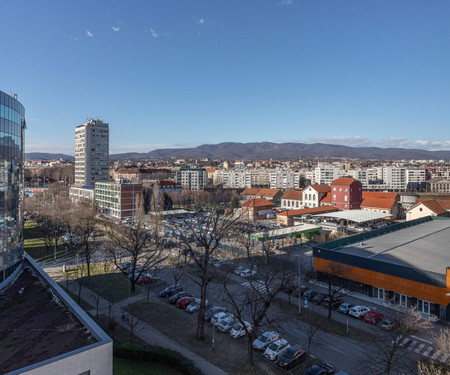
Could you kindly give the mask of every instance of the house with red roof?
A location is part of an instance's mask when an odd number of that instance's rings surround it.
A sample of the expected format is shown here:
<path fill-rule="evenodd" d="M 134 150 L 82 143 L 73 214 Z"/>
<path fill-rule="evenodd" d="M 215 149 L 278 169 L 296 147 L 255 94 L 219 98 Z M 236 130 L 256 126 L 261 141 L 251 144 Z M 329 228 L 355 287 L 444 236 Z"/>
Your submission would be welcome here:
<path fill-rule="evenodd" d="M 329 206 L 323 206 L 310 208 L 306 208 L 298 210 L 293 210 L 282 212 L 277 215 L 277 222 L 283 225 L 288 226 L 292 226 L 294 223 L 294 218 L 297 218 L 309 215 L 325 214 L 324 213 L 339 211 L 339 209 L 328 205 Z"/>
<path fill-rule="evenodd" d="M 267 219 L 268 215 L 272 216 L 273 214 L 272 208 L 275 204 L 272 202 L 262 198 L 254 198 L 242 204 L 242 218 L 253 221 L 254 220 L 258 220 Z"/>
<path fill-rule="evenodd" d="M 303 200 L 302 195 L 303 197 L 302 191 L 294 190 L 289 190 L 284 193 L 281 197 L 281 208 L 288 210 L 299 209 L 303 208 Z"/>
<path fill-rule="evenodd" d="M 450 199 L 442 199 L 438 200 L 428 199 L 418 199 L 415 205 L 406 212 L 406 221 L 417 219 L 422 217 L 431 216 L 435 216 L 450 217 Z"/>
<path fill-rule="evenodd" d="M 396 220 L 400 218 L 402 212 L 400 206 L 396 200 L 397 199 L 379 198 L 367 198 L 363 200 L 360 209 L 366 211 L 386 213 L 391 215 L 393 215 L 385 220 Z"/>
<path fill-rule="evenodd" d="M 356 179 L 352 178 L 340 178 L 333 181 L 331 185 L 331 202 L 332 206 L 343 210 L 360 209 L 362 201 L 362 185 L 360 181 Z"/>
<path fill-rule="evenodd" d="M 282 195 L 282 191 L 278 189 L 258 188 L 246 188 L 241 194 L 242 198 L 246 199 L 245 200 L 257 198 L 262 198 L 270 201 L 276 204 L 278 204 Z"/>
<path fill-rule="evenodd" d="M 303 204 L 305 208 L 319 207 L 323 204 L 321 202 L 327 195 L 327 194 L 331 192 L 331 187 L 326 184 L 313 184 L 305 188 L 302 192 Z"/>

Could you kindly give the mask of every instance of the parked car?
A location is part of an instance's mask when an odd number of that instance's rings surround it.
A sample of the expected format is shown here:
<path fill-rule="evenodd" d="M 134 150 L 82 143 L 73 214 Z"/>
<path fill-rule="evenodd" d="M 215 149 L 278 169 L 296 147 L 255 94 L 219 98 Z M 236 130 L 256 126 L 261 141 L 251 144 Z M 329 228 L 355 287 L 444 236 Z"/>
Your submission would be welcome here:
<path fill-rule="evenodd" d="M 364 306 L 357 305 L 350 308 L 349 312 L 349 316 L 350 315 L 356 318 L 363 319 L 364 317 L 370 310 L 369 308 Z"/>
<path fill-rule="evenodd" d="M 221 320 L 232 316 L 234 315 L 228 312 L 217 312 L 211 319 L 211 321 L 212 325 L 217 326 L 217 325 Z"/>
<path fill-rule="evenodd" d="M 307 375 L 331 375 L 335 373 L 335 370 L 333 366 L 329 364 L 325 363 L 320 363 L 322 364 L 311 366 L 306 372 Z"/>
<path fill-rule="evenodd" d="M 279 356 L 281 356 L 285 350 L 289 348 L 290 346 L 287 340 L 283 339 L 278 339 L 269 345 L 266 349 L 263 354 L 268 359 L 273 361 L 278 360 Z"/>
<path fill-rule="evenodd" d="M 384 318 L 384 314 L 380 313 L 381 312 L 369 311 L 364 317 L 364 321 L 371 324 L 376 324 L 383 320 Z"/>
<path fill-rule="evenodd" d="M 225 333 L 229 332 L 233 326 L 237 323 L 237 319 L 232 315 L 230 316 L 220 320 L 216 325 L 217 329 L 222 332 Z"/>
<path fill-rule="evenodd" d="M 214 306 L 205 312 L 203 319 L 206 321 L 210 321 L 213 317 L 216 314 L 220 312 L 225 312 L 227 308 L 223 307 Z"/>
<path fill-rule="evenodd" d="M 305 299 L 310 300 L 315 297 L 318 293 L 316 291 L 309 289 L 304 292 L 303 297 Z"/>
<path fill-rule="evenodd" d="M 174 286 L 176 285 L 173 285 L 166 288 L 159 293 L 160 297 L 167 297 L 171 296 L 176 293 L 183 291 L 183 287 L 180 285 Z"/>
<path fill-rule="evenodd" d="M 389 318 L 386 318 L 381 321 L 380 326 L 383 330 L 390 331 L 398 327 L 398 322 L 394 320 Z"/>
<path fill-rule="evenodd" d="M 241 275 L 239 274 L 246 269 L 246 268 L 242 266 L 238 266 L 240 267 L 235 268 L 233 272 L 237 275 Z"/>
<path fill-rule="evenodd" d="M 344 314 L 348 314 L 351 308 L 355 306 L 354 305 L 346 302 L 344 302 L 338 307 L 337 311 Z"/>
<path fill-rule="evenodd" d="M 191 313 L 198 311 L 200 308 L 200 304 L 201 300 L 200 298 L 196 298 L 195 300 L 186 307 L 186 311 L 187 311 Z M 208 300 L 205 301 L 205 306 L 209 305 L 208 304 Z"/>
<path fill-rule="evenodd" d="M 184 292 L 179 292 L 170 297 L 168 301 L 170 302 L 168 303 L 174 304 L 180 299 L 184 297 L 190 297 L 190 294 L 187 292 L 182 291 Z"/>
<path fill-rule="evenodd" d="M 229 333 L 233 338 L 236 338 L 244 336 L 246 334 L 246 330 L 245 330 L 243 325 L 239 322 L 232 327 Z M 251 324 L 249 322 L 245 321 L 244 322 L 244 323 L 247 329 L 248 333 L 251 333 L 253 328 Z"/>
<path fill-rule="evenodd" d="M 145 285 L 150 284 L 156 281 L 157 279 L 157 277 L 152 274 L 148 273 L 143 273 L 137 281 L 137 284 L 140 285 Z"/>
<path fill-rule="evenodd" d="M 280 338 L 280 335 L 277 333 L 272 331 L 268 331 L 266 332 L 265 332 L 256 339 L 253 343 L 253 348 L 257 350 L 265 350 L 267 347 L 269 345 Z"/>
<path fill-rule="evenodd" d="M 312 298 L 312 302 L 317 305 L 318 305 L 322 304 L 325 298 L 325 296 L 319 293 L 317 294 Z"/>
<path fill-rule="evenodd" d="M 141 268 L 143 267 L 136 266 L 134 271 L 135 279 L 143 269 Z M 133 268 L 131 265 L 127 270 L 128 278 L 131 279 L 133 274 Z"/>
<path fill-rule="evenodd" d="M 304 294 L 308 289 L 308 287 L 304 285 L 300 285 L 302 286 L 298 287 L 292 292 L 293 296 L 298 297 L 300 292 L 300 296 L 303 296 Z"/>
<path fill-rule="evenodd" d="M 336 299 L 332 299 L 331 306 L 333 310 L 335 310 L 339 308 L 342 302 L 342 300 L 338 298 Z M 329 308 L 330 302 L 330 297 L 325 297 L 322 304 L 327 308 Z"/>
<path fill-rule="evenodd" d="M 131 267 L 132 263 L 130 262 L 121 262 L 114 266 L 114 269 L 118 269 L 122 271 L 124 271 L 128 273 L 128 269 Z"/>
<path fill-rule="evenodd" d="M 283 352 L 283 353 L 278 360 L 278 365 L 288 370 L 301 363 L 305 361 L 307 356 L 305 350 L 299 345 L 293 345 Z"/>
<path fill-rule="evenodd" d="M 184 309 L 192 303 L 195 299 L 194 297 L 190 297 L 188 296 L 186 297 L 181 298 L 176 302 L 176 306 L 179 308 L 184 308 Z"/>

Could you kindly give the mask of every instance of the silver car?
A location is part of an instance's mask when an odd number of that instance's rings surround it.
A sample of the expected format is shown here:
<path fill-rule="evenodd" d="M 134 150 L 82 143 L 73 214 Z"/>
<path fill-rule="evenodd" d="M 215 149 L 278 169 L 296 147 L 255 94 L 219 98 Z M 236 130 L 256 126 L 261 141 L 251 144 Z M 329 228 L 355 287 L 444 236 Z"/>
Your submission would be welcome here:
<path fill-rule="evenodd" d="M 279 339 L 281 337 L 278 333 L 270 331 L 266 331 L 268 332 L 265 332 L 256 339 L 253 343 L 253 345 L 254 349 L 259 350 L 264 350 L 273 342 Z"/>

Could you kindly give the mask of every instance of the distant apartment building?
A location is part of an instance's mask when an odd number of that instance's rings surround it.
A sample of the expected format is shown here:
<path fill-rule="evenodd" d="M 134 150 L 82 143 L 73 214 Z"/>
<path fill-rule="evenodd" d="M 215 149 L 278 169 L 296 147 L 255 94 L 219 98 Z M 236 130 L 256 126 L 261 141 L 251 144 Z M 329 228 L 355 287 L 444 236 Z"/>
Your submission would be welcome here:
<path fill-rule="evenodd" d="M 80 186 L 94 187 L 96 182 L 101 181 L 107 181 L 109 177 L 109 124 L 105 123 L 100 120 L 90 120 L 75 129 L 75 185 Z"/>
<path fill-rule="evenodd" d="M 164 180 L 173 178 L 174 174 L 171 170 L 167 169 L 141 168 L 135 167 L 130 168 L 120 168 L 113 171 L 113 177 L 115 180 L 120 179 L 125 179 L 131 182 L 135 183 L 139 183 L 151 181 Z"/>
<path fill-rule="evenodd" d="M 314 175 L 312 183 L 317 184 L 327 184 L 329 185 L 335 180 L 339 177 L 340 169 L 341 168 L 335 165 L 325 164 L 319 164 L 314 170 Z"/>
<path fill-rule="evenodd" d="M 187 169 L 181 168 L 183 169 L 176 170 L 175 177 L 175 181 L 181 184 L 184 189 L 197 191 L 200 190 L 204 190 L 207 184 L 208 176 L 206 169 Z"/>
<path fill-rule="evenodd" d="M 450 179 L 446 179 L 439 177 L 435 177 L 437 178 L 433 178 L 428 181 L 427 182 L 427 191 L 432 192 L 430 193 L 445 194 L 450 194 Z"/>
<path fill-rule="evenodd" d="M 95 201 L 97 205 L 99 213 L 119 220 L 134 217 L 136 212 L 142 205 L 142 184 L 129 183 L 123 182 L 107 181 L 105 182 L 97 182 L 95 185 Z"/>
<path fill-rule="evenodd" d="M 299 176 L 299 172 L 291 169 L 285 169 L 281 170 L 274 170 L 269 172 L 270 180 L 270 189 L 281 189 L 285 190 L 298 188 L 300 179 Z"/>
<path fill-rule="evenodd" d="M 74 187 L 70 187 L 69 192 L 69 197 L 71 200 L 73 204 L 77 204 L 79 202 L 83 200 L 88 200 L 93 202 L 95 197 L 95 191 L 93 188 L 72 186 Z"/>
<path fill-rule="evenodd" d="M 216 186 L 221 185 L 225 188 L 240 188 L 261 187 L 269 185 L 269 171 L 265 168 L 257 168 L 253 169 L 245 168 L 236 168 L 232 169 L 215 170 L 212 175 L 213 177 L 213 185 Z"/>

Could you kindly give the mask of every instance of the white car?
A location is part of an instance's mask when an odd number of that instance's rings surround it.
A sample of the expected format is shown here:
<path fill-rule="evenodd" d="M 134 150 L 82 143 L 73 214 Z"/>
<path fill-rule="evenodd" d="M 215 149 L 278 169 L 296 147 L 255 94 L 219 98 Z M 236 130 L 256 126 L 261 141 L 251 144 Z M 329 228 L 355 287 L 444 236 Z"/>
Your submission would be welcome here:
<path fill-rule="evenodd" d="M 226 333 L 227 332 L 235 325 L 237 321 L 235 317 L 234 316 L 230 316 L 220 320 L 216 325 L 217 329 L 222 332 Z"/>
<path fill-rule="evenodd" d="M 240 275 L 242 271 L 243 272 L 245 269 L 246 271 L 245 267 L 240 266 L 240 267 L 235 268 L 235 270 L 233 271 L 236 275 Z"/>
<path fill-rule="evenodd" d="M 270 360 L 275 361 L 273 360 L 278 360 L 279 356 L 287 349 L 291 346 L 290 345 L 287 340 L 283 339 L 278 339 L 267 347 L 264 353 L 264 356 Z"/>
<path fill-rule="evenodd" d="M 192 313 L 198 311 L 200 308 L 200 304 L 201 300 L 200 298 L 196 298 L 195 300 L 186 307 L 186 311 Z M 208 300 L 205 301 L 205 306 L 208 306 Z"/>
<path fill-rule="evenodd" d="M 239 338 L 240 337 L 245 336 L 246 332 L 243 325 L 239 322 L 232 327 L 229 333 L 231 337 L 235 338 Z M 245 321 L 244 322 L 244 323 L 247 328 L 248 333 L 251 333 L 253 328 L 251 324 L 249 322 Z"/>
<path fill-rule="evenodd" d="M 369 308 L 364 306 L 357 305 L 350 308 L 350 309 L 348 314 L 354 317 L 359 319 L 363 319 L 364 317 L 370 310 Z"/>
<path fill-rule="evenodd" d="M 245 269 L 239 274 L 239 275 L 244 278 L 250 278 L 256 275 L 256 271 L 255 270 Z"/>
<path fill-rule="evenodd" d="M 281 336 L 277 333 L 272 331 L 269 331 L 265 332 L 256 339 L 253 343 L 253 345 L 254 349 L 259 350 L 264 350 L 273 342 L 279 339 L 280 337 Z"/>
<path fill-rule="evenodd" d="M 220 312 L 216 314 L 211 318 L 211 323 L 215 326 L 223 319 L 224 319 L 231 316 L 234 317 L 233 314 L 226 312 Z"/>

